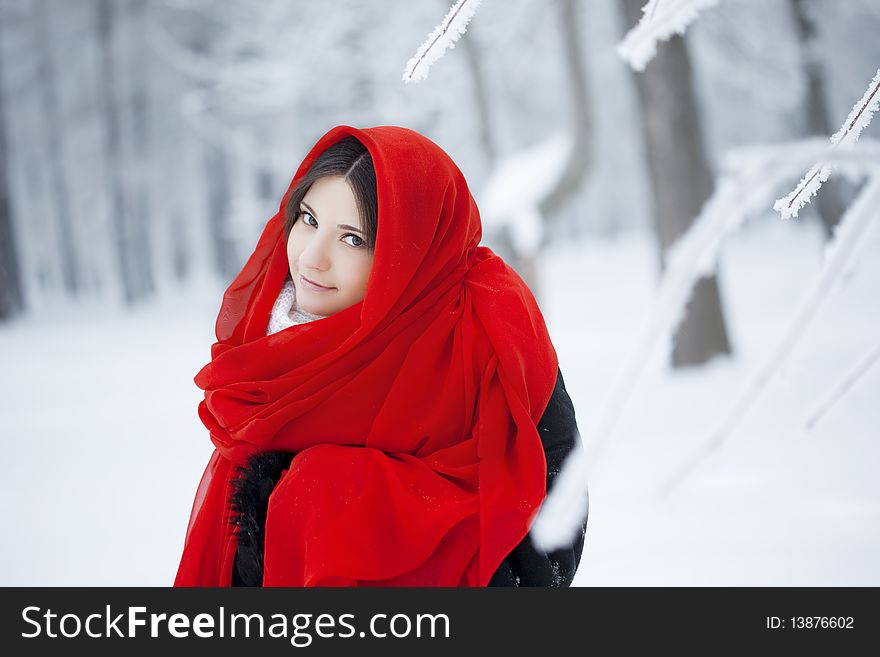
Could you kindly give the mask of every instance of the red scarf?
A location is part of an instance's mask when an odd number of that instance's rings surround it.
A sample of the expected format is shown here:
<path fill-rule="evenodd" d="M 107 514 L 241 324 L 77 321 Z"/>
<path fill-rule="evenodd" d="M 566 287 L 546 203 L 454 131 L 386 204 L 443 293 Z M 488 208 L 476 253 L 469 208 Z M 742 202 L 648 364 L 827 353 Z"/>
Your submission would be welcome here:
<path fill-rule="evenodd" d="M 264 586 L 486 586 L 499 564 L 524 537 L 545 495 L 546 462 L 536 426 L 551 397 L 557 373 L 557 357 L 536 300 L 519 276 L 486 246 L 478 246 L 482 233 L 479 212 L 461 171 L 438 145 L 412 130 L 390 125 L 363 129 L 337 125 L 318 141 L 299 167 L 277 213 L 268 222 L 253 253 L 223 296 L 210 362 L 194 378 L 206 396 L 197 409 L 215 447 L 196 494 L 175 586 L 229 586 L 237 542 L 229 521 L 230 478 L 252 452 L 283 449 L 297 454 L 271 494 L 265 529 Z M 295 185 L 322 151 L 349 134 L 359 139 L 371 153 L 377 177 L 378 233 L 365 299 L 331 316 L 265 335 L 270 312 L 289 269 L 283 232 L 285 203 Z"/>

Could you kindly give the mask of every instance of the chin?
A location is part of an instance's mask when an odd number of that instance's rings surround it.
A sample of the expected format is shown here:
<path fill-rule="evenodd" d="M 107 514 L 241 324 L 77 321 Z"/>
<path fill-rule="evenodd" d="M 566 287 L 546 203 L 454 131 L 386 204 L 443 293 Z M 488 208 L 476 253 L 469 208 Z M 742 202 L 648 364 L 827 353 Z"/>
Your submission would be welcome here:
<path fill-rule="evenodd" d="M 326 316 L 332 314 L 332 311 L 322 307 L 316 307 L 309 304 L 300 304 L 299 306 L 300 310 L 304 311 L 311 314 L 320 315 Z"/>
<path fill-rule="evenodd" d="M 310 297 L 310 290 L 301 290 L 297 284 L 296 289 L 296 302 L 298 307 L 302 310 L 309 313 L 319 315 L 332 315 L 335 311 L 326 303 L 316 305 Z"/>

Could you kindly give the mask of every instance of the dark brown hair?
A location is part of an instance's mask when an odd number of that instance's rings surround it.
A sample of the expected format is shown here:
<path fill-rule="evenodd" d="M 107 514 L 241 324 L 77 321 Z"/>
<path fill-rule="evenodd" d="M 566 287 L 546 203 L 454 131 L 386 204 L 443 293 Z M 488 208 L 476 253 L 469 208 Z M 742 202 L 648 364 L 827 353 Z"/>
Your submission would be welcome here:
<path fill-rule="evenodd" d="M 348 136 L 324 150 L 316 159 L 306 173 L 291 192 L 285 210 L 284 235 L 286 240 L 294 224 L 300 215 L 300 204 L 310 188 L 318 179 L 329 176 L 340 176 L 349 184 L 355 198 L 367 247 L 371 252 L 375 247 L 378 218 L 376 179 L 375 171 L 370 153 L 364 145 L 354 136 Z"/>

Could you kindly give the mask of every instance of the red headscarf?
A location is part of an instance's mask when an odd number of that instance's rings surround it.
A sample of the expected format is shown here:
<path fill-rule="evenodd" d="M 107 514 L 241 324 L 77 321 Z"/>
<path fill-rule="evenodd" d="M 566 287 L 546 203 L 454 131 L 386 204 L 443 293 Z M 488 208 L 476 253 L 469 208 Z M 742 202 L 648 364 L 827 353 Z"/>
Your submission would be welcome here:
<path fill-rule="evenodd" d="M 206 396 L 197 409 L 216 447 L 198 487 L 174 586 L 229 586 L 236 541 L 229 521 L 230 478 L 252 452 L 283 449 L 297 454 L 271 494 L 265 529 L 264 586 L 486 586 L 497 567 L 525 535 L 545 495 L 546 462 L 536 426 L 551 397 L 557 374 L 557 357 L 536 300 L 519 276 L 487 247 L 479 246 L 481 227 L 478 209 L 461 172 L 441 147 L 412 130 L 388 125 L 363 129 L 337 125 L 318 141 L 299 167 L 277 213 L 268 222 L 253 253 L 223 296 L 210 362 L 194 378 Z M 283 230 L 285 204 L 296 184 L 325 149 L 351 134 L 370 150 L 377 178 L 378 228 L 373 263 L 364 300 L 333 315 L 266 335 L 270 311 L 289 269 Z"/>

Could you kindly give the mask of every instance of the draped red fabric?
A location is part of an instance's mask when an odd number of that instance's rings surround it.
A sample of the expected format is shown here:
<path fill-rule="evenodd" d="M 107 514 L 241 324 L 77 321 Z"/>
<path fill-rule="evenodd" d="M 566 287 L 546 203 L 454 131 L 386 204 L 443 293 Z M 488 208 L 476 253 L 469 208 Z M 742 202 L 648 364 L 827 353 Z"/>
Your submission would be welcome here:
<path fill-rule="evenodd" d="M 333 128 L 318 141 L 300 165 L 277 212 L 266 225 L 252 255 L 223 295 L 210 361 L 194 378 L 206 395 L 197 409 L 215 447 L 196 494 L 174 586 L 229 586 L 237 540 L 229 523 L 230 478 L 252 452 L 283 449 L 297 453 L 269 498 L 265 532 L 264 586 L 486 586 L 499 564 L 524 537 L 545 496 L 546 462 L 536 427 L 551 397 L 557 374 L 557 356 L 534 296 L 513 269 L 480 242 L 482 231 L 478 209 L 460 170 L 438 145 L 415 131 L 393 125 L 361 129 L 343 125 Z M 334 315 L 265 335 L 271 308 L 289 270 L 283 232 L 285 202 L 296 184 L 323 150 L 351 134 L 369 149 L 377 175 L 378 225 L 373 264 L 364 299 Z"/>

